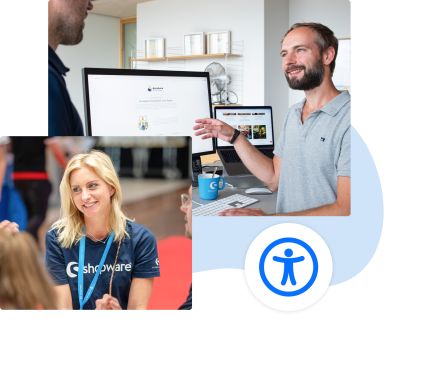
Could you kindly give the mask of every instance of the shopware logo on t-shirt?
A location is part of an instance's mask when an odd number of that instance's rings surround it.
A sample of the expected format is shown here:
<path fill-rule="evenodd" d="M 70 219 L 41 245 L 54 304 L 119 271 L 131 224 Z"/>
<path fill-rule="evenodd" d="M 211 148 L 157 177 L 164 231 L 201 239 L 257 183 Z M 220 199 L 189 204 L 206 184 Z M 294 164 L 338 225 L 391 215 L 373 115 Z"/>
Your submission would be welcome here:
<path fill-rule="evenodd" d="M 131 272 L 132 266 L 130 263 L 126 264 L 122 263 L 123 264 L 116 264 L 115 266 L 112 264 L 104 264 L 101 270 L 101 274 L 106 271 L 111 272 L 115 269 L 115 272 Z M 76 278 L 78 273 L 78 263 L 73 261 L 68 263 L 66 270 L 66 272 L 69 278 Z M 83 274 L 94 274 L 97 272 L 99 265 L 94 265 L 88 264 L 83 266 Z"/>

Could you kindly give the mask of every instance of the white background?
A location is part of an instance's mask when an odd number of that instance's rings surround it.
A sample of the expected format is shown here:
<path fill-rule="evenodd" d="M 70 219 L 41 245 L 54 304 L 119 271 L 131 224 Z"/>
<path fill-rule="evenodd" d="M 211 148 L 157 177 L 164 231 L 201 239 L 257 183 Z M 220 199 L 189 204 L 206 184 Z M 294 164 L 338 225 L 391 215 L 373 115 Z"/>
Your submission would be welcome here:
<path fill-rule="evenodd" d="M 5 388 L 41 387 L 48 388 L 104 387 L 201 388 L 293 387 L 298 388 L 428 388 L 430 384 L 428 369 L 429 354 L 430 258 L 428 251 L 429 186 L 428 179 L 430 138 L 427 117 L 429 98 L 428 10 L 423 1 L 409 2 L 354 0 L 352 4 L 352 70 L 353 124 L 367 143 L 377 165 L 383 186 L 385 211 L 383 235 L 375 257 L 360 274 L 348 282 L 332 287 L 321 301 L 307 310 L 290 314 L 274 311 L 261 305 L 247 289 L 242 270 L 222 270 L 193 274 L 194 308 L 192 312 L 129 312 L 125 313 L 27 312 L 0 312 L 0 385 Z M 0 129 L 13 128 L 19 119 L 29 128 L 46 117 L 47 99 L 39 97 L 46 92 L 46 13 L 41 1 L 27 0 L 3 4 L 3 22 L 0 26 L 3 56 L 0 71 Z"/>

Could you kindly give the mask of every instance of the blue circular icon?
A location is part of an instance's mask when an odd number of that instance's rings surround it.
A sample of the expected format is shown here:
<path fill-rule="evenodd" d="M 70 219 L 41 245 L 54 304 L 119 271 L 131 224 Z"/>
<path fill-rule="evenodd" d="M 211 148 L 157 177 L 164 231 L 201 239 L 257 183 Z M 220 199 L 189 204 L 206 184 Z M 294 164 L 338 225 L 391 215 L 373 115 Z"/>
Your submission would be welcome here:
<path fill-rule="evenodd" d="M 271 243 L 262 253 L 259 264 L 259 270 L 260 276 L 263 282 L 269 290 L 278 295 L 291 297 L 292 296 L 296 296 L 305 292 L 312 286 L 316 279 L 318 272 L 318 263 L 317 258 L 312 248 L 306 243 L 301 240 L 294 238 L 281 238 Z M 272 249 L 277 246 L 285 243 L 294 243 L 304 248 L 309 254 L 312 260 L 313 266 L 312 274 L 308 282 L 302 287 L 293 291 L 284 291 L 277 288 L 270 283 L 264 271 L 264 266 L 267 256 Z M 284 251 L 287 258 L 278 257 L 274 257 L 274 260 L 280 262 L 292 256 L 293 252 L 290 248 Z M 286 273 L 284 268 L 284 276 L 281 284 L 285 284 L 288 277 L 288 273 Z M 291 271 L 290 276 L 291 283 L 295 285 L 294 273 Z M 303 257 L 299 257 L 297 258 L 291 258 L 292 260 L 301 261 L 305 258 Z M 292 262 L 291 264 L 291 270 L 292 268 Z"/>

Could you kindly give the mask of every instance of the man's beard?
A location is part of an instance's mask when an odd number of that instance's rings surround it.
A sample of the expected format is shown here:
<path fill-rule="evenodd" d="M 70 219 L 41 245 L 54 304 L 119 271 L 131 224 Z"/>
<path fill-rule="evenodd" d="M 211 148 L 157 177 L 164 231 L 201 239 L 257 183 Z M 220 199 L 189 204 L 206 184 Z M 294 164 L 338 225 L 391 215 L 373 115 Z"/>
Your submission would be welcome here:
<path fill-rule="evenodd" d="M 58 34 L 61 38 L 60 44 L 65 45 L 75 45 L 81 42 L 83 38 L 83 34 L 84 22 L 78 23 L 74 23 L 69 20 L 64 20 L 64 22 L 59 24 L 58 30 Z"/>
<path fill-rule="evenodd" d="M 324 75 L 324 67 L 321 58 L 320 58 L 313 67 L 307 69 L 305 66 L 290 65 L 284 73 L 290 88 L 296 90 L 303 90 L 305 91 L 313 89 L 321 85 Z M 290 78 L 287 72 L 297 69 L 303 69 L 304 71 L 302 78 Z"/>

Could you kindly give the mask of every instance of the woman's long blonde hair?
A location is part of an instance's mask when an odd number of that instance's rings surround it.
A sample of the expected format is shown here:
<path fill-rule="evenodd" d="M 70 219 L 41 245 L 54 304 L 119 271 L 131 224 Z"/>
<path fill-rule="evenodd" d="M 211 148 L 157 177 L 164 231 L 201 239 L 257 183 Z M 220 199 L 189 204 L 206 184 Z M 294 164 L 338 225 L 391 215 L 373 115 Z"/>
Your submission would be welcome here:
<path fill-rule="evenodd" d="M 0 306 L 17 309 L 56 309 L 57 305 L 56 296 L 53 283 L 45 269 L 42 262 L 38 257 L 38 250 L 35 242 L 32 236 L 26 232 L 14 233 L 6 230 L 0 229 Z"/>
<path fill-rule="evenodd" d="M 53 229 L 57 229 L 59 243 L 62 247 L 69 248 L 73 246 L 83 236 L 84 218 L 82 213 L 78 210 L 73 201 L 73 196 L 70 183 L 70 177 L 73 171 L 85 167 L 90 169 L 105 182 L 115 190 L 111 198 L 111 210 L 109 218 L 109 227 L 115 234 L 115 241 L 120 241 L 127 234 L 126 229 L 126 223 L 128 219 L 121 210 L 122 200 L 122 192 L 117 174 L 110 158 L 104 152 L 92 150 L 88 153 L 78 154 L 73 157 L 67 164 L 63 177 L 60 184 L 61 212 L 61 218 L 53 224 Z"/>

